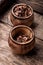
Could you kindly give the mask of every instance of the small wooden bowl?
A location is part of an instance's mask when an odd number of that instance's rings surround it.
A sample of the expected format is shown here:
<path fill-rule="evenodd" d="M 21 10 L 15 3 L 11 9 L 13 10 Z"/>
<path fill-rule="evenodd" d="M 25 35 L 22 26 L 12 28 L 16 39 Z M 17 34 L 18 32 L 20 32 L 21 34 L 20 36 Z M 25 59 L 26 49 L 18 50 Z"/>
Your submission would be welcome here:
<path fill-rule="evenodd" d="M 25 54 L 32 50 L 34 48 L 35 42 L 35 38 L 34 33 L 31 28 L 28 27 L 24 25 L 20 25 L 16 26 L 11 30 L 8 41 L 9 45 L 14 53 L 17 54 Z M 25 34 L 29 36 L 30 34 L 31 39 L 24 43 L 21 43 L 13 39 L 13 38 L 17 33 L 21 33 Z"/>
<path fill-rule="evenodd" d="M 34 19 L 34 15 L 32 7 L 28 5 L 27 6 L 31 9 L 31 12 L 32 14 L 28 16 L 24 17 L 20 17 L 15 15 L 14 10 L 15 8 L 23 5 L 25 5 L 27 4 L 22 3 L 14 5 L 14 7 L 13 7 L 10 15 L 10 19 L 12 23 L 14 26 L 19 25 L 24 25 L 31 26 L 32 22 L 33 24 Z"/>

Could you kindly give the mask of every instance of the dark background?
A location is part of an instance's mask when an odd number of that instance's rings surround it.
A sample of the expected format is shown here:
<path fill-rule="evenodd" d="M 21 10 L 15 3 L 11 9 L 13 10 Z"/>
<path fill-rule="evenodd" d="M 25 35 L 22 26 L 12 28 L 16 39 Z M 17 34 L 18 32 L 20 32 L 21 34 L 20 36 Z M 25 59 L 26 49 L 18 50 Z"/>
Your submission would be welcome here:
<path fill-rule="evenodd" d="M 37 12 L 41 14 L 43 14 L 43 0 L 0 0 L 0 14 L 1 14 L 6 11 L 10 8 L 12 8 L 10 7 L 14 4 L 21 3 L 25 3 L 31 6 L 35 12 Z"/>

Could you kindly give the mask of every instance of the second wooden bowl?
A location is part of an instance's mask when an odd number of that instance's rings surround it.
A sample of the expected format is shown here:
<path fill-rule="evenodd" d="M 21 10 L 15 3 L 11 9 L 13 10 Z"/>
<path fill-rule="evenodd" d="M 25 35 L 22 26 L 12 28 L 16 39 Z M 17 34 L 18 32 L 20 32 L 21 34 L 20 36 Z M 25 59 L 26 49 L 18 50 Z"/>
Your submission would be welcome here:
<path fill-rule="evenodd" d="M 14 53 L 17 54 L 25 54 L 32 50 L 34 48 L 35 42 L 35 38 L 34 33 L 31 28 L 28 27 L 23 25 L 18 25 L 20 26 L 16 26 L 11 30 L 8 41 L 9 45 Z M 21 43 L 15 40 L 13 37 L 16 37 L 14 36 L 22 33 L 25 34 L 31 37 L 31 39 L 24 43 Z"/>

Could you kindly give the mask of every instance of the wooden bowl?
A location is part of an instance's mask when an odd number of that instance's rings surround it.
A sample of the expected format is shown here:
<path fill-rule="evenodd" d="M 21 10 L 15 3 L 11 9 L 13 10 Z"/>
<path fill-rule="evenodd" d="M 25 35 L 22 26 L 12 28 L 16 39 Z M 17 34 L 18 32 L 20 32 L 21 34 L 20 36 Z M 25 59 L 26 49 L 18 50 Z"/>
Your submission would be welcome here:
<path fill-rule="evenodd" d="M 34 33 L 31 28 L 28 27 L 24 25 L 20 25 L 16 26 L 11 30 L 8 41 L 9 45 L 14 53 L 17 54 L 25 54 L 32 50 L 34 48 L 35 42 L 35 38 Z M 21 43 L 13 39 L 15 38 L 12 37 L 16 37 L 14 36 L 19 34 L 17 33 L 21 34 L 22 33 L 27 35 L 31 37 L 31 39 L 24 43 Z"/>
<path fill-rule="evenodd" d="M 24 25 L 31 26 L 32 22 L 33 24 L 34 19 L 34 15 L 32 7 L 23 3 L 18 4 L 14 5 L 14 7 L 13 7 L 10 15 L 10 19 L 12 23 L 14 26 L 19 25 Z M 15 15 L 14 10 L 16 7 L 23 6 L 21 5 L 25 5 L 29 7 L 31 11 L 31 15 L 24 17 L 20 17 Z"/>

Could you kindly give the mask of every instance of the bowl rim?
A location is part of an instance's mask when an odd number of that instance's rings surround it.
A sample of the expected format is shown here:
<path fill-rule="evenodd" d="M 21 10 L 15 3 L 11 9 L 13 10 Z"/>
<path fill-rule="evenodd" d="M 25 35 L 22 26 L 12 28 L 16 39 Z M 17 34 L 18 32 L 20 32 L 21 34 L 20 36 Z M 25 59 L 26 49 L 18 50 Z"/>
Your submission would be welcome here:
<path fill-rule="evenodd" d="M 17 44 L 20 44 L 21 45 L 30 43 L 34 38 L 35 37 L 34 33 L 31 28 L 25 25 L 17 25 L 19 26 L 15 26 L 10 32 L 9 36 L 12 41 Z M 19 28 L 22 27 L 29 29 L 32 33 L 32 38 L 28 41 L 25 43 L 21 43 L 13 39 L 12 34 L 11 36 L 12 31 L 13 31 L 17 28 Z"/>
<path fill-rule="evenodd" d="M 14 17 L 18 19 L 23 19 L 21 20 L 26 19 L 27 19 L 33 15 L 33 8 L 31 6 L 24 3 L 19 3 L 21 4 L 17 4 L 13 6 L 12 11 L 13 12 L 11 12 Z M 32 13 L 32 14 L 26 17 L 20 17 L 15 15 L 13 10 L 15 10 L 13 9 L 17 6 L 21 6 L 19 5 L 25 5 L 29 7 L 31 9 Z"/>

